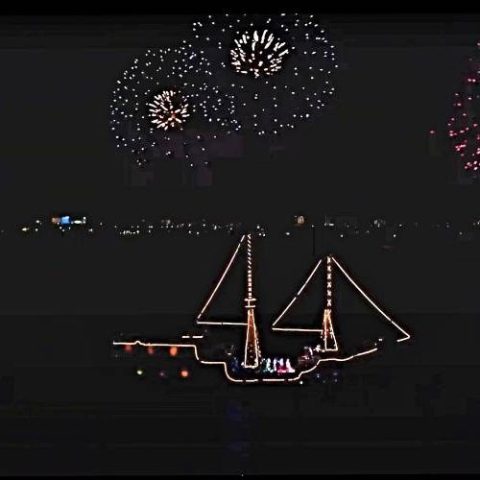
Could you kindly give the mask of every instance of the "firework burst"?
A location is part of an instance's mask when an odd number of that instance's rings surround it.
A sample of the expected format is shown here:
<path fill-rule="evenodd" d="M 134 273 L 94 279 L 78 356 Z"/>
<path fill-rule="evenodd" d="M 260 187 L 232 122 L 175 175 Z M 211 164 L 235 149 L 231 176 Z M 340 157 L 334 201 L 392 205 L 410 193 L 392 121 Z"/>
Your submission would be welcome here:
<path fill-rule="evenodd" d="M 231 60 L 231 64 L 236 72 L 244 74 L 250 74 L 257 78 L 263 75 L 270 76 L 281 69 L 284 60 L 289 51 L 285 44 L 272 33 L 265 29 L 260 33 L 255 29 L 253 33 L 245 32 L 238 38 L 234 39 L 234 46 L 230 49 Z"/>
<path fill-rule="evenodd" d="M 215 81 L 223 91 L 235 100 L 235 115 L 239 124 L 233 124 L 237 131 L 252 131 L 260 135 L 277 134 L 286 129 L 293 129 L 299 122 L 313 119 L 316 113 L 325 108 L 334 92 L 333 75 L 337 67 L 335 49 L 329 40 L 315 15 L 285 14 L 268 16 L 254 15 L 212 15 L 193 23 L 194 45 L 208 61 L 215 74 Z"/>
<path fill-rule="evenodd" d="M 165 90 L 153 97 L 153 102 L 149 104 L 149 116 L 151 117 L 151 121 L 157 128 L 161 128 L 166 131 L 170 129 L 181 129 L 190 116 L 188 103 L 179 93 L 174 90 Z"/>
<path fill-rule="evenodd" d="M 462 83 L 462 87 L 460 91 L 455 93 L 453 105 L 453 114 L 447 123 L 448 133 L 456 155 L 465 172 L 474 177 L 479 177 L 480 173 L 480 63 L 480 41 L 474 56 L 469 59 L 468 69 Z"/>
<path fill-rule="evenodd" d="M 118 147 L 127 149 L 140 167 L 153 160 L 169 158 L 178 143 L 190 143 L 201 137 L 191 132 L 186 132 L 185 128 L 189 127 L 202 129 L 206 118 L 209 124 L 219 124 L 229 131 L 236 131 L 235 104 L 229 94 L 224 94 L 212 80 L 213 74 L 208 60 L 199 52 L 195 52 L 190 45 L 184 45 L 177 48 L 150 49 L 134 60 L 133 64 L 124 71 L 116 83 L 110 108 L 111 114 L 110 125 Z M 184 155 L 190 161 L 189 154 Z"/>

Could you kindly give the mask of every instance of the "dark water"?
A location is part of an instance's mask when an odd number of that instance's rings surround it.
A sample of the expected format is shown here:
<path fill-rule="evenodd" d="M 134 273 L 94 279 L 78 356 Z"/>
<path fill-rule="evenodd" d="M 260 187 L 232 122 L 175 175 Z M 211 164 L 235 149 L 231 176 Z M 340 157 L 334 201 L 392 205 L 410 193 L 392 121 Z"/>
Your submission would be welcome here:
<path fill-rule="evenodd" d="M 444 396 L 443 389 L 453 387 L 450 377 L 454 372 L 436 377 L 431 373 L 421 386 L 410 386 L 405 378 L 401 379 L 396 371 L 395 386 L 386 391 L 372 385 L 372 380 L 358 382 L 356 392 L 334 391 L 324 386 L 301 392 L 262 392 L 256 389 L 247 393 L 237 391 L 207 392 L 193 389 L 167 393 L 163 399 L 157 394 L 150 402 L 139 392 L 137 402 L 125 402 L 120 392 L 113 402 L 73 402 L 21 403 L 1 409 L 0 447 L 2 454 L 1 473 L 73 473 L 94 474 L 131 473 L 315 473 L 338 472 L 478 472 L 478 394 L 460 399 L 453 394 Z M 86 388 L 95 388 L 92 381 L 81 382 L 86 372 L 69 369 Z M 136 388 L 125 381 L 124 388 Z M 399 384 L 407 388 L 401 395 Z M 479 370 L 469 369 L 472 374 Z"/>
<path fill-rule="evenodd" d="M 157 473 L 302 473 L 351 472 L 478 472 L 478 422 L 480 415 L 480 355 L 476 346 L 480 331 L 477 315 L 416 315 L 402 318 L 413 335 L 412 342 L 399 344 L 374 356 L 336 367 L 338 381 L 333 383 L 329 365 L 321 370 L 325 380 L 312 378 L 302 386 L 238 386 L 227 384 L 218 370 L 189 362 L 189 355 L 174 359 L 159 356 L 142 363 L 138 356 L 121 360 L 113 358 L 109 343 L 118 328 L 161 332 L 157 325 L 161 317 L 3 317 L 3 325 L 10 325 L 12 335 L 4 340 L 1 355 L 3 362 L 0 444 L 2 473 Z M 187 365 L 192 375 L 187 381 L 161 382 L 156 373 L 158 368 L 175 368 Z M 141 378 L 134 373 L 138 366 L 144 367 L 145 375 Z M 177 321 L 188 325 L 188 317 Z"/>
<path fill-rule="evenodd" d="M 377 355 L 335 367 L 337 382 L 332 381 L 330 366 L 320 371 L 325 376 L 295 387 L 227 385 L 218 369 L 199 366 L 183 355 L 175 360 L 159 356 L 146 361 L 138 357 L 114 359 L 110 341 L 121 332 L 172 338 L 186 331 L 234 243 L 220 237 L 214 242 L 199 240 L 178 240 L 144 243 L 25 243 L 0 252 L 3 276 L 0 327 L 0 473 L 21 474 L 208 473 L 479 472 L 480 362 L 480 308 L 476 278 L 480 263 L 474 251 L 422 249 L 387 252 L 373 248 L 339 247 L 335 250 L 349 270 L 412 335 L 412 341 L 394 345 Z M 256 285 L 263 299 L 259 312 L 265 326 L 298 286 L 313 261 L 308 237 L 290 242 L 284 240 L 257 248 L 263 266 Z M 159 369 L 177 369 L 187 364 L 191 374 L 187 381 L 160 382 Z M 358 306 L 344 297 L 347 311 L 355 313 Z M 140 365 L 146 373 L 141 379 L 134 373 Z"/>

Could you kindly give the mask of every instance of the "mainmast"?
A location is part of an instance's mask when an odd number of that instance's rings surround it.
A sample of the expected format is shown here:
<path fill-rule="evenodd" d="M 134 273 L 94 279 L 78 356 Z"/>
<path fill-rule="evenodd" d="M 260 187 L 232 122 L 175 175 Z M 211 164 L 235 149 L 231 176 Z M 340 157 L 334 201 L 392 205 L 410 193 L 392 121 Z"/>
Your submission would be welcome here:
<path fill-rule="evenodd" d="M 253 295 L 252 253 L 252 247 L 251 234 L 247 234 L 246 238 L 247 246 L 246 272 L 247 284 L 245 302 L 245 307 L 247 314 L 247 324 L 246 339 L 244 355 L 243 367 L 253 369 L 258 367 L 260 363 L 260 351 L 257 327 L 255 320 L 255 303 L 256 299 Z"/>

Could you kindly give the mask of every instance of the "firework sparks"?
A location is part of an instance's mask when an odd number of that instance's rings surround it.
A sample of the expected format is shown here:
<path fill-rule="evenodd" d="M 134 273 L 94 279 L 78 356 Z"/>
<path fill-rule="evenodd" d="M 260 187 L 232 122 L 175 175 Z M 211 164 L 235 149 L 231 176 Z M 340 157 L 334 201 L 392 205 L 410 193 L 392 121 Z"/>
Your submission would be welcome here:
<path fill-rule="evenodd" d="M 234 47 L 230 50 L 231 60 L 231 64 L 236 72 L 243 74 L 251 74 L 256 78 L 263 76 L 270 76 L 281 69 L 284 60 L 289 51 L 286 43 L 275 37 L 274 34 L 265 29 L 260 34 L 256 29 L 253 33 L 245 32 L 239 38 L 234 40 Z"/>
<path fill-rule="evenodd" d="M 166 131 L 170 129 L 180 129 L 187 120 L 190 115 L 188 112 L 189 106 L 187 102 L 183 99 L 179 93 L 173 90 L 165 90 L 159 94 L 155 95 L 152 103 L 148 104 L 149 108 L 149 114 L 152 118 L 151 122 L 159 128 L 163 129 Z"/>
<path fill-rule="evenodd" d="M 235 107 L 233 111 L 237 120 L 236 131 L 252 131 L 261 136 L 279 133 L 296 127 L 301 121 L 311 121 L 319 111 L 326 107 L 335 90 L 332 78 L 337 67 L 335 48 L 330 42 L 315 15 L 285 14 L 268 16 L 239 14 L 212 15 L 193 23 L 194 45 L 204 55 L 215 74 L 215 80 L 222 92 L 234 99 Z"/>
<path fill-rule="evenodd" d="M 171 157 L 180 144 L 198 143 L 198 150 L 203 152 L 204 148 L 201 137 L 194 133 L 195 129 L 203 130 L 209 124 L 217 124 L 229 131 L 236 131 L 235 105 L 230 95 L 221 91 L 212 80 L 213 76 L 209 61 L 199 52 L 193 50 L 191 45 L 186 44 L 177 48 L 150 49 L 133 61 L 116 82 L 110 107 L 111 116 L 110 125 L 118 148 L 124 148 L 131 154 L 138 166 L 144 166 L 152 161 Z M 189 152 L 180 152 L 190 166 L 194 164 L 190 147 Z M 185 129 L 187 125 L 193 129 L 189 134 Z"/>
<path fill-rule="evenodd" d="M 469 59 L 468 69 L 462 83 L 462 89 L 455 93 L 453 105 L 453 114 L 447 123 L 448 133 L 456 155 L 465 172 L 474 177 L 478 177 L 480 173 L 480 122 L 478 118 L 480 95 L 479 89 L 480 81 L 480 41 L 477 45 L 477 51 L 475 56 Z"/>

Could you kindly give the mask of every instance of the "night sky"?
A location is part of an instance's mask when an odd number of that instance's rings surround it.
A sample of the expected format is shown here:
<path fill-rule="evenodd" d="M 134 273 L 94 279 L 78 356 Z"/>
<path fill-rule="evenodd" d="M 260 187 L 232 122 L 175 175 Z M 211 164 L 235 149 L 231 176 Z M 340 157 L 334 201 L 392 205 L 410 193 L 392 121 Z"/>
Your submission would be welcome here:
<path fill-rule="evenodd" d="M 245 136 L 243 158 L 228 158 L 213 164 L 213 187 L 191 188 L 180 183 L 134 186 L 126 173 L 127 154 L 117 149 L 109 124 L 112 91 L 119 76 L 144 49 L 174 46 L 190 35 L 189 26 L 198 16 L 0 17 L 0 232 L 10 220 L 17 229 L 5 228 L 0 255 L 3 282 L 0 309 L 3 342 L 0 351 L 0 473 L 80 474 L 247 473 L 478 472 L 478 424 L 480 419 L 478 289 L 480 258 L 477 240 L 456 236 L 457 222 L 479 216 L 479 185 L 459 185 L 445 131 L 453 98 L 480 35 L 480 16 L 458 17 L 437 16 L 325 15 L 323 23 L 338 52 L 337 94 L 317 119 L 281 135 L 275 142 Z M 379 354 L 350 363 L 326 364 L 319 378 L 297 388 L 229 386 L 218 368 L 199 365 L 185 348 L 174 360 L 158 348 L 154 356 L 114 358 L 111 342 L 127 336 L 165 340 L 194 332 L 192 323 L 244 227 L 250 228 L 257 223 L 267 224 L 267 239 L 254 239 L 254 293 L 259 299 L 256 319 L 265 355 L 277 355 L 291 338 L 268 332 L 273 319 L 297 290 L 317 257 L 332 252 L 373 300 L 412 334 L 412 340 L 391 349 L 382 343 Z M 377 325 L 377 314 L 341 276 L 335 277 L 335 317 L 341 349 L 347 336 L 367 338 Z M 190 235 L 185 231 L 126 239 L 109 226 L 165 218 L 242 223 L 238 231 Z M 397 241 L 388 240 L 390 230 L 344 239 L 337 229 L 309 227 L 323 225 L 323 214 L 364 216 L 411 223 Z M 43 233 L 23 235 L 19 227 L 42 217 L 65 213 L 86 215 L 99 235 L 56 234 L 47 221 Z M 218 296 L 220 316 L 243 299 L 243 257 L 238 270 L 224 283 Z M 300 317 L 318 308 L 323 277 L 305 290 L 305 305 L 298 304 Z M 453 221 L 451 231 L 424 229 L 442 219 Z M 305 227 L 292 227 L 294 213 L 307 216 Z M 190 380 L 176 379 L 180 368 L 191 367 Z M 211 346 L 213 327 L 199 344 Z M 169 369 L 167 384 L 158 374 Z M 105 220 L 105 228 L 96 229 L 97 220 Z M 366 317 L 373 327 L 362 327 Z M 391 328 L 378 316 L 382 328 Z"/>
<path fill-rule="evenodd" d="M 275 156 L 266 155 L 267 147 L 260 148 L 257 157 L 229 162 L 233 180 L 214 178 L 214 187 L 192 191 L 176 185 L 167 190 L 156 188 L 127 188 L 124 171 L 125 154 L 116 149 L 108 124 L 112 86 L 123 70 L 147 47 L 174 45 L 189 34 L 188 25 L 195 16 L 154 17 L 78 18 L 3 18 L 0 22 L 0 60 L 3 72 L 0 78 L 0 130 L 2 134 L 0 145 L 0 196 L 3 212 L 37 212 L 58 208 L 105 211 L 117 211 L 126 207 L 140 211 L 160 205 L 183 210 L 193 203 L 209 209 L 221 201 L 233 212 L 243 213 L 238 206 L 246 181 L 251 194 L 244 204 L 250 212 L 266 189 L 285 206 L 332 209 L 375 213 L 381 207 L 396 209 L 441 209 L 455 201 L 471 204 L 471 195 L 452 186 L 455 179 L 450 151 L 446 146 L 445 129 L 453 93 L 459 85 L 466 62 L 478 39 L 478 22 L 440 17 L 427 21 L 410 17 L 358 16 L 326 16 L 324 24 L 338 49 L 337 95 L 318 119 L 280 137 L 281 151 Z M 430 155 L 428 146 L 430 129 L 437 130 L 439 156 Z"/>

